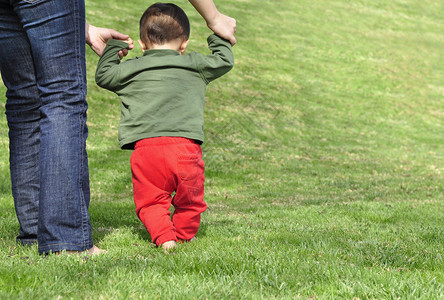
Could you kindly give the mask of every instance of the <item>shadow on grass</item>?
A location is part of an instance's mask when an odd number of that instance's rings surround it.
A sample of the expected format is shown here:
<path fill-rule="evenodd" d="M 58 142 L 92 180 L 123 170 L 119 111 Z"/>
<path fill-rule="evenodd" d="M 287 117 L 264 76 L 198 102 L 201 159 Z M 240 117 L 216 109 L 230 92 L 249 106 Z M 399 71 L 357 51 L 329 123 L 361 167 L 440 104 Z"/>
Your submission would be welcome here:
<path fill-rule="evenodd" d="M 141 221 L 137 217 L 132 199 L 125 199 L 127 200 L 116 202 L 102 202 L 92 203 L 90 207 L 90 215 L 91 219 L 93 236 L 95 242 L 100 242 L 106 239 L 106 236 L 117 230 L 124 228 L 129 230 L 141 239 L 151 242 L 151 237 Z M 197 236 L 198 238 L 206 236 L 208 227 L 225 227 L 230 225 L 231 221 L 210 221 L 211 217 L 208 217 L 204 212 Z"/>

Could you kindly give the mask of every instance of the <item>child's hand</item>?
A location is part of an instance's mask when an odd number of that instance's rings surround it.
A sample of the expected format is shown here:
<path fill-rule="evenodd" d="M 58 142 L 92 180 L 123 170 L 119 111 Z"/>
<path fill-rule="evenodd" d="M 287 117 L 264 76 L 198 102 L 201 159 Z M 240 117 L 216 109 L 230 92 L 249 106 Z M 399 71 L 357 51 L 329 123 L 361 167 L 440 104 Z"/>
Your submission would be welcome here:
<path fill-rule="evenodd" d="M 127 43 L 130 47 L 130 50 L 134 48 L 133 40 L 132 39 L 128 37 L 125 41 L 124 39 L 123 42 Z M 118 54 L 119 54 L 120 59 L 121 59 L 128 54 L 128 49 L 124 49 L 120 50 Z"/>
<path fill-rule="evenodd" d="M 121 40 L 124 42 L 130 45 L 133 45 L 133 40 L 130 38 L 125 39 L 127 40 Z"/>

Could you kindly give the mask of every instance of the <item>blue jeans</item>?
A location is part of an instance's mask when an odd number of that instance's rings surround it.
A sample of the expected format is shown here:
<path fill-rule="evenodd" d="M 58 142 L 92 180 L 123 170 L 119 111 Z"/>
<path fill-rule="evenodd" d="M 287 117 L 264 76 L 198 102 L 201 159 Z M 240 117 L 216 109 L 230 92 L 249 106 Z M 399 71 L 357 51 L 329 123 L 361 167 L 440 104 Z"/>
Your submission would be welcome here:
<path fill-rule="evenodd" d="M 10 150 L 10 166 L 13 198 L 20 228 L 17 240 L 27 245 L 38 242 L 39 254 L 63 250 L 73 250 L 82 251 L 93 247 L 88 209 L 90 198 L 88 165 L 86 149 L 86 140 L 88 132 L 86 124 L 86 110 L 85 23 L 84 0 L 0 0 L 0 69 L 3 81 L 7 89 L 6 114 L 9 128 Z"/>

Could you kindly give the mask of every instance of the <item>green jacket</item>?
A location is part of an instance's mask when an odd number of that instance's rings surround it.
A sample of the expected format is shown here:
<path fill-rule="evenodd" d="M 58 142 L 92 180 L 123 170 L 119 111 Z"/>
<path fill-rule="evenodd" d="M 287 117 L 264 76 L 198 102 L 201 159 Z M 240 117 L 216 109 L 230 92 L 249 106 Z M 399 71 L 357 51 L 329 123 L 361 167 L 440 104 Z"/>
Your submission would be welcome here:
<path fill-rule="evenodd" d="M 133 149 L 136 141 L 146 138 L 164 136 L 184 137 L 204 143 L 204 113 L 205 91 L 207 84 L 231 70 L 234 64 L 234 59 L 230 43 L 214 34 L 207 38 L 209 48 L 213 54 L 205 56 L 194 52 L 184 55 L 174 50 L 166 50 L 156 49 L 144 51 L 143 56 L 121 62 L 118 53 L 121 49 L 129 47 L 125 42 L 110 39 L 99 61 L 95 77 L 98 85 L 114 92 L 119 96 L 122 102 L 121 109 L 121 120 L 119 126 L 119 144 L 122 149 Z"/>

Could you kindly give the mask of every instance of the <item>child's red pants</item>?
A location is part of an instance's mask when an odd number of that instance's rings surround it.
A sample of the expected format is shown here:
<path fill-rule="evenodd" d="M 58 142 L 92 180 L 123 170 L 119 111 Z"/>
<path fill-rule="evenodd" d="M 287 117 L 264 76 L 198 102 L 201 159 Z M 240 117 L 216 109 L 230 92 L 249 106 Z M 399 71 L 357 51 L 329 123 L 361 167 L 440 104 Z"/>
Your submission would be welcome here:
<path fill-rule="evenodd" d="M 204 200 L 204 163 L 202 159 L 202 151 L 200 145 L 189 139 L 178 137 L 156 137 L 138 141 L 135 146 L 135 150 L 131 157 L 131 162 L 134 197 L 137 215 L 149 232 L 154 243 L 159 245 L 172 240 L 189 240 L 195 236 L 199 228 L 200 220 L 200 214 L 206 210 L 207 206 Z M 171 219 L 169 209 L 172 203 L 175 209 Z M 172 197 L 173 192 L 177 193 Z"/>

